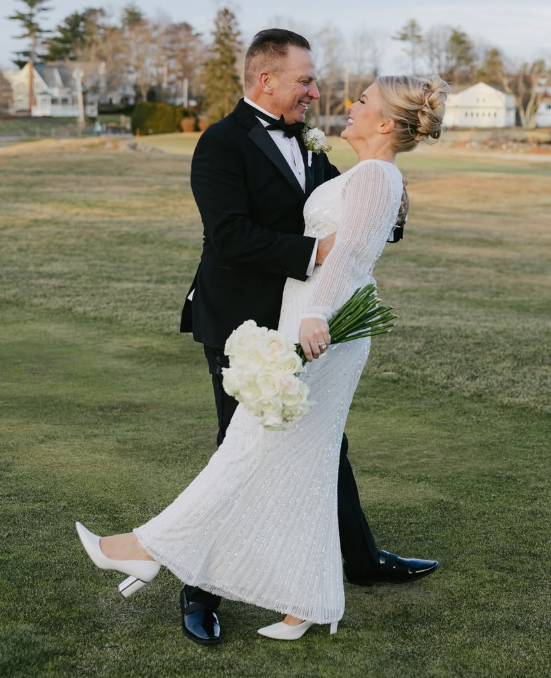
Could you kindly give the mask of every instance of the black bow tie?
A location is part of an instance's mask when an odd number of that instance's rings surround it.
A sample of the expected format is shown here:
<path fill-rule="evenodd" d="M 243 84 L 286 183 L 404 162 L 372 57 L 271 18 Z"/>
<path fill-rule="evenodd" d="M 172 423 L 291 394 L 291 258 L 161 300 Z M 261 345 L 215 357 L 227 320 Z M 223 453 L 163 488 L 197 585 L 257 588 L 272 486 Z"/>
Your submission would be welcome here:
<path fill-rule="evenodd" d="M 252 106 L 248 105 L 250 109 L 254 114 L 256 116 L 270 123 L 266 128 L 268 130 L 278 130 L 283 131 L 288 138 L 296 137 L 300 136 L 305 126 L 305 123 L 301 122 L 290 124 L 286 124 L 283 115 L 277 120 Z"/>

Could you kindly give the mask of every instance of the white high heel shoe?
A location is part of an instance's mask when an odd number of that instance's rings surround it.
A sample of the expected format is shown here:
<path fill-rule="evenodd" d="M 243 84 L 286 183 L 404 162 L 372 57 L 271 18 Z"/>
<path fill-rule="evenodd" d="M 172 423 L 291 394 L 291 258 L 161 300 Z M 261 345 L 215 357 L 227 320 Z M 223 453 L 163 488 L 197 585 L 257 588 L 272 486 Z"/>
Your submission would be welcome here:
<path fill-rule="evenodd" d="M 98 568 L 106 570 L 114 570 L 130 576 L 118 586 L 118 590 L 123 597 L 127 598 L 151 581 L 158 573 L 160 569 L 159 563 L 149 560 L 117 560 L 109 558 L 102 552 L 100 545 L 100 537 L 92 533 L 83 525 L 80 522 L 76 522 L 76 529 L 81 542 L 90 558 Z"/>
<path fill-rule="evenodd" d="M 290 625 L 283 622 L 279 622 L 263 628 L 259 629 L 257 633 L 269 638 L 283 640 L 297 640 L 303 636 L 306 632 L 315 622 L 304 621 L 300 624 L 296 625 Z M 338 622 L 333 622 L 330 626 L 330 634 L 334 634 L 337 632 Z"/>

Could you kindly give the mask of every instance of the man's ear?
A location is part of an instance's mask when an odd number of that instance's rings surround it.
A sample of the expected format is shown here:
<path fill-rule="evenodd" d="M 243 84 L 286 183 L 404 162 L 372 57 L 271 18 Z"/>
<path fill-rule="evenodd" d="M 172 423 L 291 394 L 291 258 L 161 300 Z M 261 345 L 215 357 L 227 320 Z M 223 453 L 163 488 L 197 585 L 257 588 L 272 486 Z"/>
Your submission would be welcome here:
<path fill-rule="evenodd" d="M 263 92 L 267 94 L 272 94 L 273 90 L 273 76 L 268 72 L 263 72 L 259 74 L 259 84 Z"/>
<path fill-rule="evenodd" d="M 378 126 L 377 130 L 378 132 L 382 134 L 388 134 L 394 130 L 396 125 L 394 120 L 390 119 L 387 120 Z"/>

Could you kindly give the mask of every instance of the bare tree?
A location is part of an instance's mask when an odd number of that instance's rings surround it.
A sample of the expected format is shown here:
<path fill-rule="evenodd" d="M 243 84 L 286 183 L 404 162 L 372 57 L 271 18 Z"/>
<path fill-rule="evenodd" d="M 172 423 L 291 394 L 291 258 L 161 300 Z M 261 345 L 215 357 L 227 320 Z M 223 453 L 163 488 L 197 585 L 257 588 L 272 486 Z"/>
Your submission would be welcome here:
<path fill-rule="evenodd" d="M 127 77 L 134 82 L 143 100 L 147 100 L 147 95 L 150 89 L 162 81 L 163 53 L 162 29 L 160 25 L 144 20 L 134 21 L 129 25 L 124 26 L 122 31 L 123 41 L 123 48 L 126 65 Z"/>
<path fill-rule="evenodd" d="M 172 99 L 176 100 L 182 96 L 184 79 L 188 84 L 188 93 L 191 98 L 197 98 L 200 92 L 201 84 L 201 71 L 206 50 L 200 34 L 196 32 L 190 24 L 184 23 L 170 23 L 164 27 L 163 36 L 163 58 L 165 73 L 166 87 Z"/>
<path fill-rule="evenodd" d="M 536 128 L 538 110 L 547 88 L 551 83 L 551 73 L 544 60 L 540 59 L 531 63 L 524 63 L 515 69 L 515 73 L 504 77 L 504 88 L 506 92 L 515 96 L 516 104 L 518 108 L 521 124 L 524 129 L 532 129 Z"/>
<path fill-rule="evenodd" d="M 384 41 L 379 32 L 362 27 L 353 35 L 349 50 L 350 72 L 350 88 L 349 92 L 350 96 L 353 100 L 359 99 L 361 93 L 375 78 L 379 73 L 382 56 L 384 52 Z"/>
<path fill-rule="evenodd" d="M 452 65 L 452 59 L 450 51 L 450 39 L 452 31 L 451 27 L 443 25 L 437 25 L 430 28 L 425 34 L 424 43 L 426 59 L 429 72 L 443 75 L 449 73 Z"/>
<path fill-rule="evenodd" d="M 422 31 L 420 26 L 414 18 L 408 20 L 408 21 L 393 39 L 404 43 L 404 49 L 408 58 L 410 70 L 412 74 L 417 74 L 418 70 L 418 64 L 420 56 L 420 47 L 423 41 Z"/>
<path fill-rule="evenodd" d="M 313 52 L 318 74 L 318 83 L 320 91 L 319 109 L 324 117 L 324 130 L 327 135 L 329 131 L 333 116 L 344 109 L 342 96 L 338 96 L 338 86 L 342 85 L 346 67 L 343 57 L 344 53 L 344 41 L 341 33 L 335 26 L 327 25 L 317 33 L 313 42 Z"/>

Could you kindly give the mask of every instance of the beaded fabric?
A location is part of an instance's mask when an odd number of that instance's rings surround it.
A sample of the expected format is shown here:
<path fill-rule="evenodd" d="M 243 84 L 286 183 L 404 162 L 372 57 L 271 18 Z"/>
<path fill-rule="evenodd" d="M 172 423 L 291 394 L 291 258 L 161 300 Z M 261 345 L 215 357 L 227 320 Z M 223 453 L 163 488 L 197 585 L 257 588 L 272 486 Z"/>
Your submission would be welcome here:
<path fill-rule="evenodd" d="M 268 431 L 239 404 L 222 443 L 205 468 L 175 501 L 151 521 L 133 530 L 147 552 L 184 582 L 228 599 L 239 600 L 316 623 L 328 623 L 340 620 L 344 612 L 344 594 L 337 512 L 337 482 L 341 439 L 352 398 L 369 353 L 370 338 L 329 347 L 320 359 L 308 364 L 302 376 L 310 388 L 310 398 L 316 403 L 308 414 L 282 431 Z M 297 340 L 302 317 L 330 318 L 355 290 L 373 281 L 372 270 L 396 221 L 402 192 L 402 177 L 395 165 L 370 159 L 315 189 L 305 205 L 306 235 L 321 237 L 338 230 L 332 253 L 306 282 L 288 279 L 284 293 L 279 329 Z"/>

